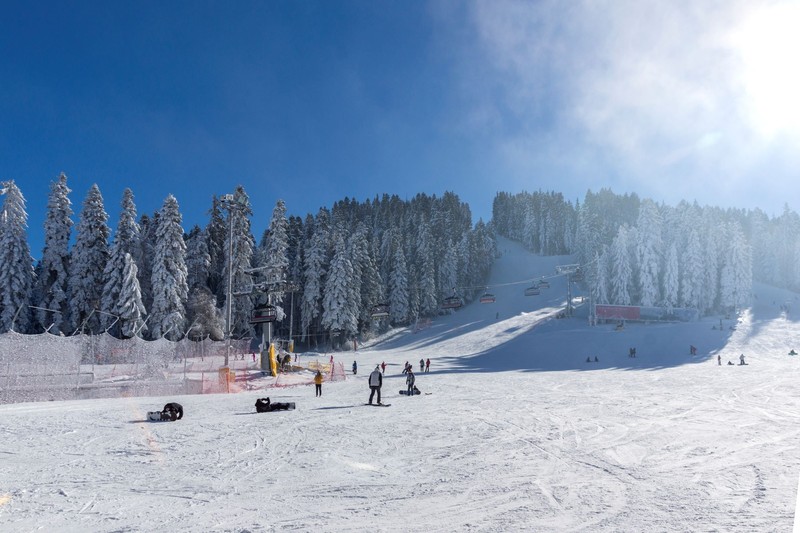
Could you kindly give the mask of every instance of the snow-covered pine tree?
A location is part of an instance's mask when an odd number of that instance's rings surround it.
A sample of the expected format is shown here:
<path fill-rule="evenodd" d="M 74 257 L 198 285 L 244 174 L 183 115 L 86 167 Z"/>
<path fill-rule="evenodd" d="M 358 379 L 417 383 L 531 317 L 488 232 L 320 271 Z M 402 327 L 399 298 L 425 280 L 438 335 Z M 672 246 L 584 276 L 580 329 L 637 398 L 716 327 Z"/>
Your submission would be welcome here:
<path fill-rule="evenodd" d="M 273 209 L 266 246 L 266 256 L 263 263 L 255 265 L 268 267 L 262 273 L 270 283 L 286 281 L 289 266 L 288 251 L 289 244 L 288 225 L 285 202 L 279 199 Z M 284 292 L 281 285 L 273 285 L 270 297 L 271 304 L 275 305 L 278 309 L 277 321 L 283 321 L 285 314 L 282 305 L 284 298 Z"/>
<path fill-rule="evenodd" d="M 661 218 L 658 207 L 652 200 L 643 200 L 640 205 L 636 234 L 638 238 L 635 244 L 638 272 L 640 305 L 647 307 L 655 305 L 659 300 L 659 266 L 661 261 L 660 252 L 662 246 L 661 235 Z"/>
<path fill-rule="evenodd" d="M 120 335 L 124 338 L 130 338 L 140 334 L 146 327 L 144 318 L 146 311 L 142 302 L 137 272 L 137 267 L 130 253 L 125 253 L 123 260 L 122 280 L 119 293 L 114 305 L 110 311 L 120 318 L 118 323 Z"/>
<path fill-rule="evenodd" d="M 625 225 L 620 227 L 618 232 L 612 243 L 611 250 L 611 277 L 610 282 L 612 303 L 619 305 L 631 305 L 630 288 L 632 281 L 632 272 L 628 238 L 629 228 Z"/>
<path fill-rule="evenodd" d="M 120 216 L 114 238 L 114 243 L 111 248 L 109 260 L 104 269 L 104 284 L 101 296 L 100 315 L 101 327 L 114 336 L 119 336 L 121 332 L 121 321 L 113 310 L 119 306 L 125 275 L 131 271 L 138 272 L 134 258 L 140 256 L 139 249 L 140 240 L 139 227 L 136 222 L 137 214 L 132 191 L 127 187 L 123 192 L 122 207 Z M 137 279 L 136 290 L 136 295 L 141 305 L 141 292 Z M 134 268 L 126 267 L 126 261 L 134 262 Z M 130 258 L 126 259 L 127 254 Z"/>
<path fill-rule="evenodd" d="M 702 218 L 701 226 L 708 229 L 701 236 L 703 243 L 702 266 L 703 280 L 700 295 L 701 312 L 709 312 L 715 309 L 719 302 L 719 278 L 721 262 L 721 251 L 723 247 L 720 228 L 722 224 L 714 218 L 714 214 L 710 208 L 704 208 Z"/>
<path fill-rule="evenodd" d="M 224 274 L 227 254 L 225 245 L 229 232 L 228 224 L 226 222 L 220 198 L 215 195 L 212 199 L 212 206 L 209 212 L 210 219 L 205 229 L 210 260 L 208 287 L 216 297 L 218 302 L 224 302 L 227 292 L 227 279 Z"/>
<path fill-rule="evenodd" d="M 695 228 L 690 230 L 684 253 L 680 256 L 681 270 L 681 283 L 680 302 L 684 307 L 695 308 L 702 312 L 701 301 L 703 278 L 703 270 L 702 247 L 699 235 Z"/>
<path fill-rule="evenodd" d="M 141 215 L 139 226 L 140 230 L 139 249 L 139 257 L 134 257 L 134 261 L 137 265 L 139 284 L 142 297 L 142 301 L 146 309 L 152 309 L 153 301 L 152 279 L 153 265 L 157 238 L 156 234 L 160 219 L 160 215 L 157 210 L 151 217 L 145 214 Z M 148 338 L 153 338 L 148 335 Z"/>
<path fill-rule="evenodd" d="M 437 293 L 436 288 L 434 255 L 432 247 L 432 239 L 428 224 L 424 224 L 420 232 L 418 243 L 418 253 L 421 258 L 421 265 L 419 275 L 419 310 L 420 316 L 427 317 L 435 316 L 438 310 Z"/>
<path fill-rule="evenodd" d="M 397 245 L 395 249 L 394 259 L 389 281 L 390 293 L 389 291 L 390 319 L 393 325 L 404 325 L 408 323 L 410 310 L 409 311 L 408 290 L 408 275 L 405 257 L 401 246 Z"/>
<path fill-rule="evenodd" d="M 110 230 L 107 224 L 108 216 L 105 210 L 102 196 L 98 186 L 94 184 L 89 190 L 83 204 L 76 230 L 76 241 L 71 253 L 69 285 L 71 326 L 74 330 L 97 333 L 101 330 L 98 310 L 100 306 L 101 294 L 104 280 L 103 271 L 109 257 L 108 244 Z"/>
<path fill-rule="evenodd" d="M 609 303 L 608 279 L 609 275 L 608 270 L 608 264 L 609 254 L 607 248 L 604 248 L 601 253 L 595 249 L 595 258 L 589 269 L 590 274 L 592 297 L 595 304 L 605 304 Z"/>
<path fill-rule="evenodd" d="M 206 233 L 199 226 L 195 225 L 190 231 L 186 239 L 186 249 L 187 281 L 190 291 L 200 287 L 209 287 L 209 282 L 211 260 L 208 248 L 208 241 Z"/>
<path fill-rule="evenodd" d="M 215 341 L 219 341 L 225 339 L 224 324 L 224 319 L 219 311 L 216 307 L 216 297 L 213 295 L 208 287 L 198 286 L 191 291 L 187 305 L 188 312 L 193 318 L 187 335 L 191 340 L 199 341 L 207 337 Z"/>
<path fill-rule="evenodd" d="M 665 266 L 664 270 L 662 296 L 663 294 L 663 305 L 670 312 L 678 303 L 680 294 L 679 273 L 679 267 L 677 249 L 676 245 L 673 241 L 670 245 L 667 253 Z"/>
<path fill-rule="evenodd" d="M 362 294 L 361 287 L 363 274 L 362 269 L 363 259 L 360 244 L 361 236 L 365 230 L 362 223 L 356 227 L 347 240 L 346 245 L 346 255 L 352 266 L 352 274 L 349 281 L 348 291 L 351 296 L 352 304 L 352 308 L 354 312 L 356 321 L 356 333 L 360 328 L 359 320 L 365 307 L 362 302 Z"/>
<path fill-rule="evenodd" d="M 438 284 L 442 298 L 454 296 L 462 296 L 456 293 L 458 284 L 458 256 L 456 247 L 451 240 L 447 240 L 444 248 L 445 252 L 438 274 Z"/>
<path fill-rule="evenodd" d="M 729 229 L 728 247 L 724 258 L 720 279 L 720 294 L 721 304 L 724 309 L 738 309 L 748 301 L 752 290 L 752 260 L 750 248 L 738 223 L 733 223 Z"/>
<path fill-rule="evenodd" d="M 182 338 L 187 327 L 185 306 L 188 298 L 187 269 L 185 261 L 186 247 L 183 237 L 182 218 L 176 198 L 171 194 L 165 199 L 160 212 L 159 222 L 156 232 L 156 237 L 152 276 L 153 302 L 149 327 L 154 338 L 166 338 L 173 341 Z"/>
<path fill-rule="evenodd" d="M 301 308 L 301 325 L 303 338 L 306 339 L 315 332 L 312 331 L 315 322 L 321 314 L 322 308 L 322 297 L 328 265 L 329 215 L 326 209 L 321 208 L 318 213 L 313 225 L 313 234 L 309 240 L 305 251 L 304 272 L 304 285 Z M 316 337 L 312 337 L 316 344 Z"/>
<path fill-rule="evenodd" d="M 334 254 L 330 266 L 325 284 L 323 296 L 323 306 L 321 325 L 330 332 L 334 347 L 338 347 L 341 341 L 357 334 L 357 312 L 353 305 L 352 284 L 353 270 L 341 232 L 336 231 L 334 238 Z"/>
<path fill-rule="evenodd" d="M 2 187 L 5 197 L 0 215 L 0 332 L 13 330 L 23 333 L 29 333 L 31 318 L 28 306 L 33 286 L 33 260 L 31 256 L 26 234 L 27 216 L 24 197 L 14 181 L 10 180 L 2 183 Z"/>
<path fill-rule="evenodd" d="M 69 326 L 68 305 L 69 240 L 73 223 L 71 219 L 72 211 L 66 174 L 61 173 L 56 181 L 51 182 L 44 228 L 45 232 L 45 244 L 40 265 L 39 276 L 36 281 L 37 289 L 40 299 L 35 305 L 41 308 L 36 310 L 37 321 L 42 331 L 48 329 L 52 334 L 68 333 Z"/>

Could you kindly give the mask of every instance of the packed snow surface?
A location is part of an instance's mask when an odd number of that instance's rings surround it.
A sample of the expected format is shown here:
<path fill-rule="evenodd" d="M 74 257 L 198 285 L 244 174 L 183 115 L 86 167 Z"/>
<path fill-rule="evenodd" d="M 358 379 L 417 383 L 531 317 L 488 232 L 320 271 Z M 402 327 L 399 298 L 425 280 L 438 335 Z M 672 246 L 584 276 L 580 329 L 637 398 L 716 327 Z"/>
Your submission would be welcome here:
<path fill-rule="evenodd" d="M 800 386 L 796 377 L 800 356 L 787 355 L 792 348 L 800 351 L 800 302 L 794 294 L 758 285 L 752 306 L 737 317 L 711 317 L 685 324 L 588 325 L 586 304 L 578 304 L 574 318 L 555 319 L 567 299 L 566 279 L 554 276 L 539 296 L 524 297 L 524 289 L 571 258 L 534 256 L 504 240 L 488 286 L 497 298 L 495 304 L 474 303 L 419 330 L 396 330 L 357 351 L 333 354 L 348 370 L 356 358 L 360 373 L 341 382 L 324 383 L 322 397 L 315 399 L 313 386 L 253 390 L 237 394 L 9 404 L 0 407 L 0 531 L 116 532 L 137 531 L 787 531 L 793 527 L 800 463 Z M 367 407 L 369 371 L 384 360 L 387 364 L 382 394 L 389 407 Z M 160 409 L 168 400 L 182 403 L 186 415 L 178 422 L 147 423 L 146 412 Z M 298 404 L 295 411 L 255 414 L 254 400 L 265 396 Z M 405 360 L 413 363 L 422 396 L 403 397 Z M 419 373 L 419 359 L 431 359 L 430 373 Z M 742 353 L 748 366 L 731 365 Z"/>

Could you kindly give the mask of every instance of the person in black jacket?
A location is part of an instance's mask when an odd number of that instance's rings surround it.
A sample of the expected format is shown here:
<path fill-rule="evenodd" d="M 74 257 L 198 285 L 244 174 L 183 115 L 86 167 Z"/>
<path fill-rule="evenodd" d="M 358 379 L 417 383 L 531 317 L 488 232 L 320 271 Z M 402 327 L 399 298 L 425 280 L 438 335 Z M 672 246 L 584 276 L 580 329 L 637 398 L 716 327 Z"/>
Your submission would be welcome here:
<path fill-rule="evenodd" d="M 181 419 L 183 415 L 183 409 L 181 405 L 174 402 L 170 402 L 165 405 L 161 413 L 162 415 L 162 420 L 169 420 L 173 421 Z"/>
<path fill-rule="evenodd" d="M 372 373 L 370 374 L 368 382 L 369 382 L 369 387 L 371 391 L 369 399 L 369 404 L 372 404 L 375 393 L 377 391 L 377 403 L 381 406 L 381 398 L 382 376 L 380 369 L 380 365 L 376 365 L 376 366 Z"/>

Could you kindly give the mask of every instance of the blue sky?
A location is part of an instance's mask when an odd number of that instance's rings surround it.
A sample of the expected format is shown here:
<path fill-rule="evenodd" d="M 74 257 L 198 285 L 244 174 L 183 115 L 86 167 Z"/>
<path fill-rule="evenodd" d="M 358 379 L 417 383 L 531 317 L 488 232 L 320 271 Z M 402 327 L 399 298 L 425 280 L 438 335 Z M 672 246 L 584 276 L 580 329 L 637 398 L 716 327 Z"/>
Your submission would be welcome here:
<path fill-rule="evenodd" d="M 735 1 L 677 2 L 339 1 L 324 1 L 198 2 L 4 2 L 0 28 L 0 180 L 14 179 L 28 200 L 29 236 L 34 256 L 41 254 L 42 227 L 49 183 L 62 171 L 68 175 L 76 214 L 93 182 L 101 186 L 112 229 L 116 224 L 123 187 L 132 188 L 140 214 L 156 211 L 169 193 L 179 200 L 186 228 L 206 222 L 212 194 L 226 194 L 242 183 L 254 203 L 254 232 L 264 231 L 277 198 L 285 199 L 290 214 L 305 215 L 346 196 L 364 200 L 386 192 L 408 198 L 419 192 L 439 195 L 450 189 L 470 204 L 474 218 L 488 219 L 496 191 L 555 190 L 580 200 L 588 189 L 611 188 L 674 204 L 682 199 L 726 207 L 757 207 L 777 215 L 787 201 L 793 209 L 800 189 L 800 78 L 796 66 L 800 12 L 797 2 Z"/>

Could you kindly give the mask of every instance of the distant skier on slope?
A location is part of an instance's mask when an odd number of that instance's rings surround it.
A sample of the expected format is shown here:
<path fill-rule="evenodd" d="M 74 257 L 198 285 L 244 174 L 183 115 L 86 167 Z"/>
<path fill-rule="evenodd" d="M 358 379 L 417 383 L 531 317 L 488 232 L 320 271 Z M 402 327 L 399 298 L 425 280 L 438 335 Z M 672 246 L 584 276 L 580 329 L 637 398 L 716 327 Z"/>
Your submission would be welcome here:
<path fill-rule="evenodd" d="M 419 362 L 420 368 L 420 372 L 422 372 L 424 371 L 424 367 L 425 363 L 424 359 L 421 358 Z"/>

